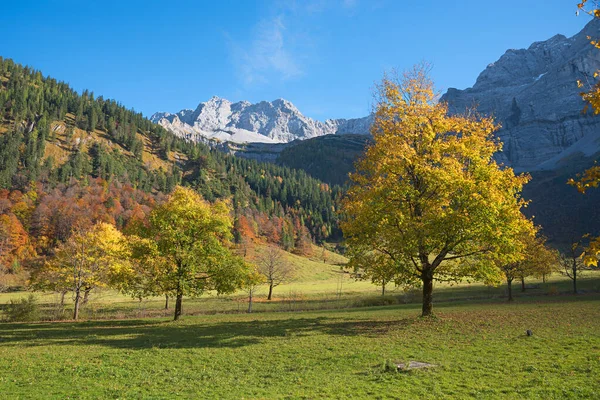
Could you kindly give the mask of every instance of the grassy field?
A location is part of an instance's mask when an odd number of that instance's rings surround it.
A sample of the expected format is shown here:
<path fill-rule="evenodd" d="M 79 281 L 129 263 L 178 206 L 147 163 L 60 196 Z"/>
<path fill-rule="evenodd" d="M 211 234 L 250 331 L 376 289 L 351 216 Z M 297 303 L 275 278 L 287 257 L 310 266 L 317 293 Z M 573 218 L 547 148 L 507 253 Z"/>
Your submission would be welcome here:
<path fill-rule="evenodd" d="M 564 399 L 599 398 L 600 388 L 600 271 L 586 273 L 579 281 L 580 294 L 570 295 L 571 281 L 557 274 L 546 281 L 528 280 L 525 293 L 515 284 L 515 302 L 507 303 L 505 286 L 491 287 L 480 284 L 436 285 L 434 292 L 434 319 L 419 319 L 420 292 L 390 287 L 383 298 L 378 287 L 354 279 L 338 267 L 344 260 L 333 254 L 316 253 L 311 259 L 288 254 L 286 260 L 296 266 L 295 281 L 276 288 L 274 301 L 266 302 L 266 288 L 258 295 L 253 314 L 246 314 L 247 301 L 244 293 L 218 297 L 209 293 L 197 299 L 184 299 L 184 320 L 171 322 L 171 310 L 163 310 L 164 298 L 135 300 L 109 290 L 96 292 L 82 311 L 82 322 L 0 323 L 0 398 L 292 398 L 395 398 Z M 418 360 L 436 365 L 432 369 L 401 372 L 391 371 L 385 365 Z M 56 311 L 57 294 L 37 294 L 46 318 Z M 12 299 L 19 299 L 27 293 L 0 293 L 0 310 Z M 61 316 L 69 319 L 69 303 Z M 533 330 L 533 337 L 525 334 L 527 328 Z"/>
<path fill-rule="evenodd" d="M 272 312 L 291 312 L 332 309 L 343 309 L 383 305 L 406 304 L 419 304 L 421 300 L 420 290 L 416 289 L 406 291 L 401 288 L 388 287 L 385 297 L 381 296 L 381 288 L 364 281 L 357 281 L 347 274 L 340 275 L 338 270 L 332 269 L 331 278 L 318 281 L 296 282 L 276 287 L 272 301 L 266 301 L 267 287 L 260 288 L 254 300 L 253 313 Z M 164 310 L 165 299 L 161 297 L 149 298 L 140 301 L 111 290 L 96 290 L 90 297 L 90 302 L 81 308 L 81 319 L 87 320 L 142 318 L 171 316 L 173 312 L 173 299 L 170 299 L 170 309 Z M 485 302 L 506 300 L 506 286 L 491 287 L 478 283 L 463 283 L 458 285 L 436 284 L 434 291 L 434 303 L 469 301 Z M 248 306 L 247 293 L 240 292 L 232 295 L 218 296 L 213 293 L 208 293 L 199 298 L 184 298 L 184 315 L 194 315 L 228 313 L 245 313 Z M 528 301 L 540 298 L 570 295 L 570 281 L 558 275 L 549 278 L 546 283 L 536 280 L 528 280 L 526 292 L 520 292 L 520 285 L 515 285 L 513 295 L 517 301 Z M 64 308 L 59 306 L 60 296 L 54 293 L 35 293 L 41 308 L 41 316 L 43 320 L 67 320 L 71 318 L 72 310 L 72 299 L 67 295 Z M 578 280 L 578 287 L 581 294 L 600 293 L 600 272 L 596 272 Z M 8 293 L 0 293 L 0 322 L 4 317 L 4 312 L 9 302 L 27 297 L 29 293 L 20 291 Z"/>
<path fill-rule="evenodd" d="M 344 309 L 383 305 L 406 304 L 419 304 L 421 300 L 421 291 L 417 289 L 407 291 L 391 286 L 386 290 L 386 296 L 381 296 L 381 288 L 364 281 L 356 281 L 348 274 L 340 273 L 338 267 L 331 267 L 330 277 L 319 280 L 297 281 L 276 287 L 272 301 L 266 301 L 267 288 L 263 287 L 259 289 L 254 300 L 253 313 L 312 311 L 330 309 Z M 81 308 L 81 319 L 88 320 L 163 317 L 171 316 L 173 312 L 173 298 L 169 310 L 164 309 L 165 299 L 160 297 L 144 299 L 140 301 L 111 290 L 96 290 L 90 297 L 90 302 Z M 465 283 L 454 285 L 437 283 L 434 289 L 434 303 L 473 301 L 481 303 L 506 300 L 506 285 L 494 287 L 476 283 Z M 242 291 L 232 295 L 218 296 L 213 293 L 208 293 L 199 298 L 184 298 L 184 315 L 194 315 L 228 313 L 245 313 L 248 306 L 247 294 Z M 553 275 L 544 283 L 539 280 L 527 280 L 527 291 L 521 293 L 520 284 L 515 284 L 513 295 L 517 301 L 526 301 L 571 295 L 571 281 L 559 275 Z M 60 295 L 53 293 L 35 293 L 41 308 L 41 316 L 43 320 L 69 320 L 72 314 L 72 299 L 67 295 L 65 307 L 59 307 Z M 584 295 L 596 293 L 600 295 L 600 271 L 591 273 L 578 280 L 579 292 Z M 9 302 L 27 297 L 29 293 L 20 291 L 0 294 L 0 321 L 4 320 L 4 314 Z"/>
<path fill-rule="evenodd" d="M 266 301 L 268 289 L 265 285 L 256 292 L 253 309 L 254 313 L 302 311 L 355 308 L 369 306 L 403 304 L 419 304 L 422 295 L 418 289 L 408 291 L 388 285 L 385 298 L 381 296 L 381 288 L 366 281 L 358 281 L 347 271 L 340 268 L 347 260 L 340 255 L 315 247 L 312 256 L 306 258 L 285 252 L 285 260 L 293 266 L 295 271 L 292 281 L 275 288 L 273 301 Z M 169 310 L 164 309 L 165 298 L 159 297 L 138 300 L 111 290 L 96 290 L 91 293 L 89 303 L 81 308 L 81 318 L 87 320 L 165 317 L 172 314 L 173 298 Z M 434 291 L 434 303 L 470 300 L 481 302 L 506 300 L 506 285 L 496 287 L 467 282 L 455 285 L 436 283 Z M 184 315 L 226 313 L 244 313 L 247 309 L 247 294 L 241 291 L 232 295 L 218 296 L 214 293 L 207 293 L 199 298 L 184 298 Z M 549 277 L 545 283 L 538 279 L 527 279 L 527 292 L 521 293 L 519 283 L 514 283 L 514 294 L 516 298 L 525 300 L 539 297 L 565 295 L 571 291 L 571 281 L 558 274 Z M 53 293 L 35 293 L 42 308 L 41 318 L 45 320 L 64 320 L 72 317 L 72 298 L 67 294 L 65 307 L 59 307 L 60 295 Z M 584 273 L 577 282 L 580 293 L 600 293 L 600 271 L 590 271 Z M 6 307 L 11 300 L 17 300 L 28 296 L 27 292 L 18 291 L 0 294 L 0 321 L 4 320 Z"/>
<path fill-rule="evenodd" d="M 176 323 L 163 319 L 24 324 L 0 324 L 0 392 L 3 398 L 329 398 L 515 398 L 563 399 L 597 398 L 600 390 L 600 294 L 535 298 L 517 302 L 444 302 L 436 305 L 437 319 L 418 319 L 418 306 L 413 304 L 396 306 L 294 313 L 270 313 L 187 317 Z M 403 372 L 385 371 L 385 361 L 404 362 L 411 360 L 428 362 L 437 365 L 433 369 Z M 525 335 L 526 328 L 533 331 L 531 338 Z"/>

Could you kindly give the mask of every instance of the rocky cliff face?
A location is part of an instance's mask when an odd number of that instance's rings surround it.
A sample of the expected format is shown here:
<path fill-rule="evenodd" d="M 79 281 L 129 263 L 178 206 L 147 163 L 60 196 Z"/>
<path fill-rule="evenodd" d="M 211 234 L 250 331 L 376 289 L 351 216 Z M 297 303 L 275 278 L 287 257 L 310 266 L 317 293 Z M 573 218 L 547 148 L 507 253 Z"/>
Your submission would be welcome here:
<path fill-rule="evenodd" d="M 285 143 L 300 139 L 301 140 L 329 134 L 342 134 L 349 133 L 368 134 L 371 121 L 370 117 L 347 120 L 343 119 L 327 120 L 323 122 L 314 120 L 305 116 L 290 102 L 282 99 L 254 104 L 245 101 L 234 103 L 216 96 L 204 103 L 200 103 L 195 110 L 182 110 L 176 114 L 164 113 L 156 113 L 150 119 L 181 137 L 196 141 L 202 141 L 207 139 L 239 143 Z"/>
<path fill-rule="evenodd" d="M 451 112 L 462 112 L 475 106 L 481 114 L 494 116 L 503 126 L 498 135 L 504 144 L 503 152 L 497 156 L 500 161 L 521 171 L 545 170 L 558 168 L 569 158 L 579 154 L 589 156 L 600 151 L 600 117 L 581 114 L 585 104 L 579 94 L 582 89 L 577 88 L 577 81 L 594 82 L 593 74 L 600 68 L 600 51 L 592 46 L 588 37 L 600 38 L 600 20 L 596 19 L 586 25 L 581 32 L 570 38 L 558 34 L 546 41 L 533 43 L 528 49 L 509 50 L 497 61 L 489 65 L 479 76 L 474 86 L 464 90 L 450 89 L 441 99 L 448 102 Z"/>

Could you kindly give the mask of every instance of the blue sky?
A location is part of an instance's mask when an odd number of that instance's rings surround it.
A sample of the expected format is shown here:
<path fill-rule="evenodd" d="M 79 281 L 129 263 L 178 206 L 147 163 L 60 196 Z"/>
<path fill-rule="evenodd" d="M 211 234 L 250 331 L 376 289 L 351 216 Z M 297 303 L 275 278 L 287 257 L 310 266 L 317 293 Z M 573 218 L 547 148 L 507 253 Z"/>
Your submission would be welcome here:
<path fill-rule="evenodd" d="M 488 1 L 329 0 L 185 1 L 39 1 L 19 0 L 3 4 L 0 20 L 0 55 L 41 70 L 45 74 L 70 83 L 76 90 L 89 89 L 149 115 L 156 111 L 178 111 L 183 108 L 191 108 L 215 95 L 235 101 L 247 100 L 252 102 L 282 98 L 292 101 L 304 114 L 318 119 L 359 117 L 368 114 L 372 101 L 372 88 L 386 70 L 408 68 L 423 60 L 433 64 L 432 75 L 439 90 L 471 87 L 480 71 L 510 48 L 528 47 L 533 41 L 545 40 L 557 33 L 573 36 L 589 21 L 586 16 L 575 17 L 576 1 L 563 0 L 531 1 L 518 0 Z"/>

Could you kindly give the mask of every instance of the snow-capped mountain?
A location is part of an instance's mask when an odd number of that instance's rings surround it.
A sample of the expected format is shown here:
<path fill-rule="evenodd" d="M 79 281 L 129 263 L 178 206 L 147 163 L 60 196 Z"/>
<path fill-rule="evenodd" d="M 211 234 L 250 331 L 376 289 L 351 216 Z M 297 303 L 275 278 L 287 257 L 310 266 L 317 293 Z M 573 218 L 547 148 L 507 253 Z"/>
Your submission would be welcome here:
<path fill-rule="evenodd" d="M 204 141 L 208 139 L 239 143 L 286 143 L 296 140 L 301 140 L 329 134 L 368 134 L 371 121 L 371 117 L 367 117 L 355 119 L 330 119 L 323 122 L 314 120 L 305 116 L 289 101 L 282 99 L 278 99 L 271 102 L 264 101 L 254 104 L 244 101 L 234 103 L 218 97 L 213 97 L 209 101 L 199 104 L 195 110 L 185 109 L 175 114 L 161 112 L 153 114 L 150 120 L 159 124 L 180 137 L 195 141 Z"/>
<path fill-rule="evenodd" d="M 496 155 L 499 161 L 520 171 L 551 170 L 558 168 L 567 160 L 576 155 L 590 156 L 600 151 L 600 118 L 591 114 L 582 114 L 584 104 L 576 81 L 594 82 L 594 73 L 600 69 L 600 51 L 590 44 L 590 38 L 600 38 L 600 19 L 594 18 L 582 31 L 570 38 L 559 34 L 545 41 L 533 43 L 528 49 L 509 50 L 481 73 L 473 87 L 462 90 L 450 88 L 441 100 L 447 102 L 451 112 L 463 113 L 466 109 L 475 107 L 481 114 L 493 116 L 503 127 L 496 133 L 504 144 L 503 151 Z M 162 113 L 154 114 L 151 119 L 181 137 L 196 141 L 211 139 L 232 143 L 287 143 L 332 134 L 368 134 L 373 116 L 355 119 L 332 119 L 321 122 L 304 116 L 291 102 L 282 99 L 254 104 L 247 102 L 232 103 L 224 99 L 215 97 L 193 109 L 182 110 L 176 114 Z M 226 145 L 228 151 L 235 151 Z"/>

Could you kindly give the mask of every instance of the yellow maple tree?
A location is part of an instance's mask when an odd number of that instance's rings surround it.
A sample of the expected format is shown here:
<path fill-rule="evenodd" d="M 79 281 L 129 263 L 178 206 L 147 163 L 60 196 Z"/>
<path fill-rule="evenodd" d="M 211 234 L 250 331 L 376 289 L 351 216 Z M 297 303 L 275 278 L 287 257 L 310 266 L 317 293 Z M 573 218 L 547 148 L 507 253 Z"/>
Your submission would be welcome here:
<path fill-rule="evenodd" d="M 515 175 L 512 169 L 502 167 L 495 162 L 493 154 L 501 150 L 501 143 L 494 135 L 497 126 L 491 118 L 480 117 L 473 112 L 462 115 L 449 115 L 447 105 L 439 102 L 425 66 L 417 66 L 399 79 L 384 78 L 378 89 L 379 97 L 371 130 L 374 141 L 356 166 L 357 172 L 351 175 L 353 183 L 343 204 L 344 219 L 342 227 L 349 246 L 351 259 L 372 251 L 395 267 L 394 282 L 402 284 L 423 286 L 422 316 L 432 314 L 433 280 L 459 280 L 466 277 L 499 284 L 502 274 L 495 261 L 510 262 L 522 257 L 522 244 L 517 238 L 520 233 L 532 229 L 532 223 L 522 217 L 521 209 L 525 204 L 520 195 L 522 187 L 530 178 L 525 175 Z M 368 273 L 369 265 L 363 265 Z"/>
<path fill-rule="evenodd" d="M 525 278 L 529 276 L 541 277 L 552 273 L 558 260 L 558 252 L 547 247 L 546 242 L 546 238 L 539 234 L 539 228 L 535 227 L 534 229 L 522 232 L 517 239 L 521 241 L 523 248 L 522 257 L 507 263 L 502 263 L 499 265 L 504 275 L 507 285 L 509 302 L 513 300 L 512 291 L 512 284 L 515 279 L 520 279 L 522 284 L 522 290 L 525 291 Z"/>
<path fill-rule="evenodd" d="M 111 276 L 117 274 L 119 270 L 125 268 L 128 257 L 126 244 L 123 239 L 123 235 L 113 225 L 106 223 L 99 223 L 88 229 L 76 230 L 67 241 L 59 245 L 55 251 L 55 256 L 44 263 L 42 267 L 32 275 L 32 287 L 39 290 L 51 290 L 64 293 L 71 291 L 74 295 L 74 304 L 73 319 L 78 320 L 81 303 L 94 288 L 110 286 Z"/>

